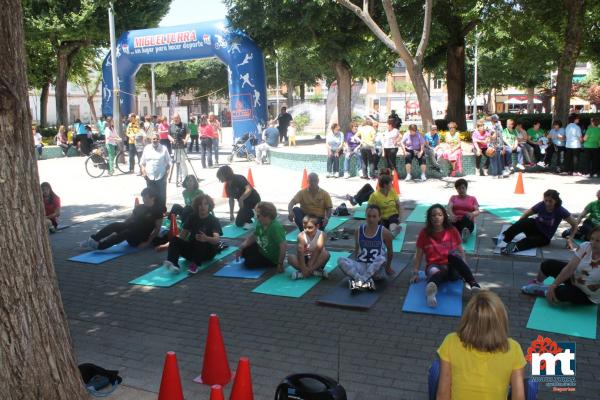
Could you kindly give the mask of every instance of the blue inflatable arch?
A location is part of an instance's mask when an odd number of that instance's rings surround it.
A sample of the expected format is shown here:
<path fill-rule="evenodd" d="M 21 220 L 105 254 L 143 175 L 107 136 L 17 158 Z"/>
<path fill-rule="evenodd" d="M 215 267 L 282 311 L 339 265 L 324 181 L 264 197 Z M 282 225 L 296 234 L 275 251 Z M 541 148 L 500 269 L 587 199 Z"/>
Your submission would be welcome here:
<path fill-rule="evenodd" d="M 230 29 L 225 21 L 214 21 L 203 23 L 125 32 L 118 39 L 116 56 L 120 90 L 120 105 L 121 115 L 128 115 L 134 108 L 135 76 L 141 65 L 146 64 L 189 60 L 216 57 L 227 65 L 230 103 L 234 137 L 238 138 L 247 133 L 259 133 L 260 126 L 266 126 L 267 116 L 265 70 L 262 50 L 245 34 Z M 110 52 L 104 60 L 102 68 L 102 114 L 112 117 L 113 109 L 113 84 L 111 70 L 111 58 Z"/>

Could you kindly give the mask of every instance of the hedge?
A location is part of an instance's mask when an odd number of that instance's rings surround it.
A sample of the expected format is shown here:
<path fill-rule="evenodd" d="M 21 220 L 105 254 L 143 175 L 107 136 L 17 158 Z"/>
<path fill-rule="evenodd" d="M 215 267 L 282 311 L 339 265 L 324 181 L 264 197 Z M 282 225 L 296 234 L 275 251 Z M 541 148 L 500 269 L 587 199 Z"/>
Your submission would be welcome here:
<path fill-rule="evenodd" d="M 526 114 L 504 113 L 497 113 L 504 127 L 506 126 L 506 119 L 513 119 L 514 121 L 523 123 L 524 130 L 532 127 L 535 121 L 541 121 L 541 128 L 547 131 L 551 129 L 553 120 L 552 114 L 548 113 Z M 600 113 L 584 113 L 579 114 L 580 126 L 584 129 L 588 127 L 590 123 L 590 119 L 594 117 L 600 118 Z M 448 121 L 444 119 L 438 119 L 434 121 L 439 130 L 446 130 L 447 128 Z M 567 125 L 568 121 L 561 121 L 564 128 Z"/>

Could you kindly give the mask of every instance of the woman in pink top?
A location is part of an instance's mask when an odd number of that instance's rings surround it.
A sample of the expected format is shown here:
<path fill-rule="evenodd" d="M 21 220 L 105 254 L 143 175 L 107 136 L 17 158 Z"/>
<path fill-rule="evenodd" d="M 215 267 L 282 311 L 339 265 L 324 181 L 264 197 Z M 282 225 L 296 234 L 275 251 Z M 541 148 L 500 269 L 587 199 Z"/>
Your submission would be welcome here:
<path fill-rule="evenodd" d="M 479 176 L 485 176 L 484 172 L 481 166 L 481 158 L 485 153 L 488 147 L 488 143 L 490 138 L 490 134 L 485 128 L 483 121 L 478 121 L 475 129 L 472 133 L 472 140 L 474 148 L 474 152 L 476 157 L 476 168 L 479 172 Z M 490 161 L 486 156 L 485 169 L 488 169 Z"/>
<path fill-rule="evenodd" d="M 478 201 L 474 196 L 467 195 L 467 190 L 468 184 L 466 180 L 461 178 L 455 182 L 455 188 L 459 194 L 451 196 L 447 208 L 450 220 L 453 226 L 461 233 L 461 237 L 463 242 L 467 241 L 469 237 L 474 230 L 475 226 L 475 219 L 480 213 Z"/>
<path fill-rule="evenodd" d="M 213 163 L 212 158 L 213 144 L 213 140 L 218 139 L 218 133 L 215 132 L 212 126 L 208 121 L 208 117 L 205 115 L 201 115 L 199 130 L 200 142 L 202 151 L 201 152 L 201 159 L 202 167 L 206 168 L 208 159 L 208 168 L 212 167 Z"/>
<path fill-rule="evenodd" d="M 169 125 L 167 122 L 167 117 L 161 116 L 158 123 L 157 129 L 158 135 L 159 133 L 160 144 L 165 145 L 170 155 L 172 151 L 171 144 L 173 140 L 169 133 Z"/>

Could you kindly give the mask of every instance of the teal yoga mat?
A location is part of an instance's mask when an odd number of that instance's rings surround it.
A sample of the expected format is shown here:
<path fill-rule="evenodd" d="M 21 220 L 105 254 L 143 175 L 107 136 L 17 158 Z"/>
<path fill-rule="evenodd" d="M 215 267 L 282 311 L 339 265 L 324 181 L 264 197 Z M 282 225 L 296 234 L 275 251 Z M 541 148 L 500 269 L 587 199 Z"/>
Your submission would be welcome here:
<path fill-rule="evenodd" d="M 475 253 L 475 250 L 477 238 L 477 225 L 475 225 L 475 227 L 468 240 L 462 244 L 464 249 L 466 253 L 470 253 L 471 254 Z"/>
<path fill-rule="evenodd" d="M 291 280 L 290 275 L 295 269 L 289 265 L 284 272 L 273 276 L 254 289 L 251 292 L 277 296 L 297 298 L 301 297 L 318 283 L 323 278 L 314 276 L 296 280 Z M 326 265 L 325 270 L 329 272 L 333 271 L 337 266 L 337 262 L 340 257 L 347 257 L 351 254 L 348 252 L 330 252 L 330 259 Z"/>
<path fill-rule="evenodd" d="M 238 227 L 234 224 L 229 224 L 222 228 L 223 233 L 222 237 L 231 239 L 240 237 L 250 232 L 250 231 L 240 227 Z"/>
<path fill-rule="evenodd" d="M 406 223 L 401 223 L 400 225 L 402 228 L 398 235 L 394 238 L 392 242 L 393 250 L 394 253 L 399 253 L 402 251 L 403 243 L 405 238 L 407 225 Z"/>
<path fill-rule="evenodd" d="M 299 233 L 299 231 L 297 228 L 287 234 L 286 237 L 286 241 L 292 242 L 296 242 L 297 241 L 297 237 Z"/>
<path fill-rule="evenodd" d="M 179 263 L 181 269 L 180 273 L 175 274 L 162 266 L 139 277 L 129 282 L 129 284 L 135 285 L 159 287 L 169 287 L 174 285 L 185 279 L 190 275 L 187 270 L 188 264 L 187 260 L 180 258 Z M 198 272 L 206 269 L 215 263 L 235 252 L 238 248 L 232 245 L 216 255 L 214 259 L 206 262 L 198 266 Z"/>
<path fill-rule="evenodd" d="M 481 206 L 482 209 L 499 218 L 507 222 L 512 223 L 516 222 L 522 216 L 523 212 L 513 208 L 494 207 L 488 206 Z"/>
<path fill-rule="evenodd" d="M 368 204 L 366 202 L 359 206 L 357 205 L 354 209 L 353 218 L 356 219 L 366 219 L 366 208 Z"/>
<path fill-rule="evenodd" d="M 339 216 L 332 216 L 329 220 L 325 230 L 326 234 L 337 228 L 349 220 L 351 218 L 348 216 L 341 217 Z M 297 241 L 297 236 L 299 233 L 299 229 L 295 229 L 286 235 L 286 241 L 294 243 Z"/>
<path fill-rule="evenodd" d="M 550 305 L 546 299 L 541 297 L 536 299 L 527 324 L 528 329 L 538 330 L 591 339 L 597 339 L 597 321 L 598 305 L 576 305 L 570 304 Z M 549 285 L 553 282 L 554 278 L 547 278 L 544 283 Z"/>
<path fill-rule="evenodd" d="M 428 204 L 417 204 L 415 208 L 410 214 L 406 220 L 406 222 L 426 223 L 426 217 L 427 209 L 432 205 Z"/>

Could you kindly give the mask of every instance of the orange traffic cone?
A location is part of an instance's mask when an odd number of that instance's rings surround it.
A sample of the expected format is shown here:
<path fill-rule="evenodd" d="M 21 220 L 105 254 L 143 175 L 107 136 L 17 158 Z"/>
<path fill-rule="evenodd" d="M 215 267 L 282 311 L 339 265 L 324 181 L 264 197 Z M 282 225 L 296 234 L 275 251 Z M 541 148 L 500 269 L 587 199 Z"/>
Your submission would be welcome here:
<path fill-rule="evenodd" d="M 168 235 L 170 239 L 177 236 L 179 232 L 178 231 L 178 227 L 175 214 L 171 214 L 170 219 L 170 227 Z"/>
<path fill-rule="evenodd" d="M 399 180 L 397 170 L 394 169 L 393 176 L 393 188 L 397 194 L 398 195 L 400 195 Z"/>
<path fill-rule="evenodd" d="M 517 182 L 515 189 L 515 194 L 525 194 L 524 190 L 524 186 L 523 181 L 522 172 L 519 172 Z"/>
<path fill-rule="evenodd" d="M 174 352 L 170 351 L 166 355 L 159 393 L 158 400 L 182 400 L 184 399 L 176 356 Z"/>
<path fill-rule="evenodd" d="M 136 197 L 135 196 L 134 207 L 136 207 L 140 204 L 139 199 L 140 198 Z"/>
<path fill-rule="evenodd" d="M 222 386 L 218 385 L 213 385 L 212 387 L 211 385 L 210 399 L 208 400 L 224 400 L 224 396 L 222 388 Z"/>
<path fill-rule="evenodd" d="M 308 174 L 306 168 L 304 168 L 302 180 L 301 187 L 301 189 L 305 189 L 308 188 Z"/>
<path fill-rule="evenodd" d="M 254 182 L 251 168 L 249 168 L 247 178 L 247 180 L 252 187 L 254 188 L 255 186 Z"/>
<path fill-rule="evenodd" d="M 211 314 L 209 320 L 208 332 L 201 375 L 195 378 L 193 382 L 211 385 L 226 385 L 231 379 L 231 373 L 227 358 L 224 344 L 219 324 L 219 320 L 217 314 Z"/>
<path fill-rule="evenodd" d="M 228 197 L 227 187 L 227 183 L 225 183 L 223 184 L 223 188 L 222 197 L 224 198 L 228 198 L 229 196 Z"/>
<path fill-rule="evenodd" d="M 253 394 L 251 377 L 249 359 L 245 357 L 240 357 L 230 397 L 230 400 L 254 400 Z"/>

